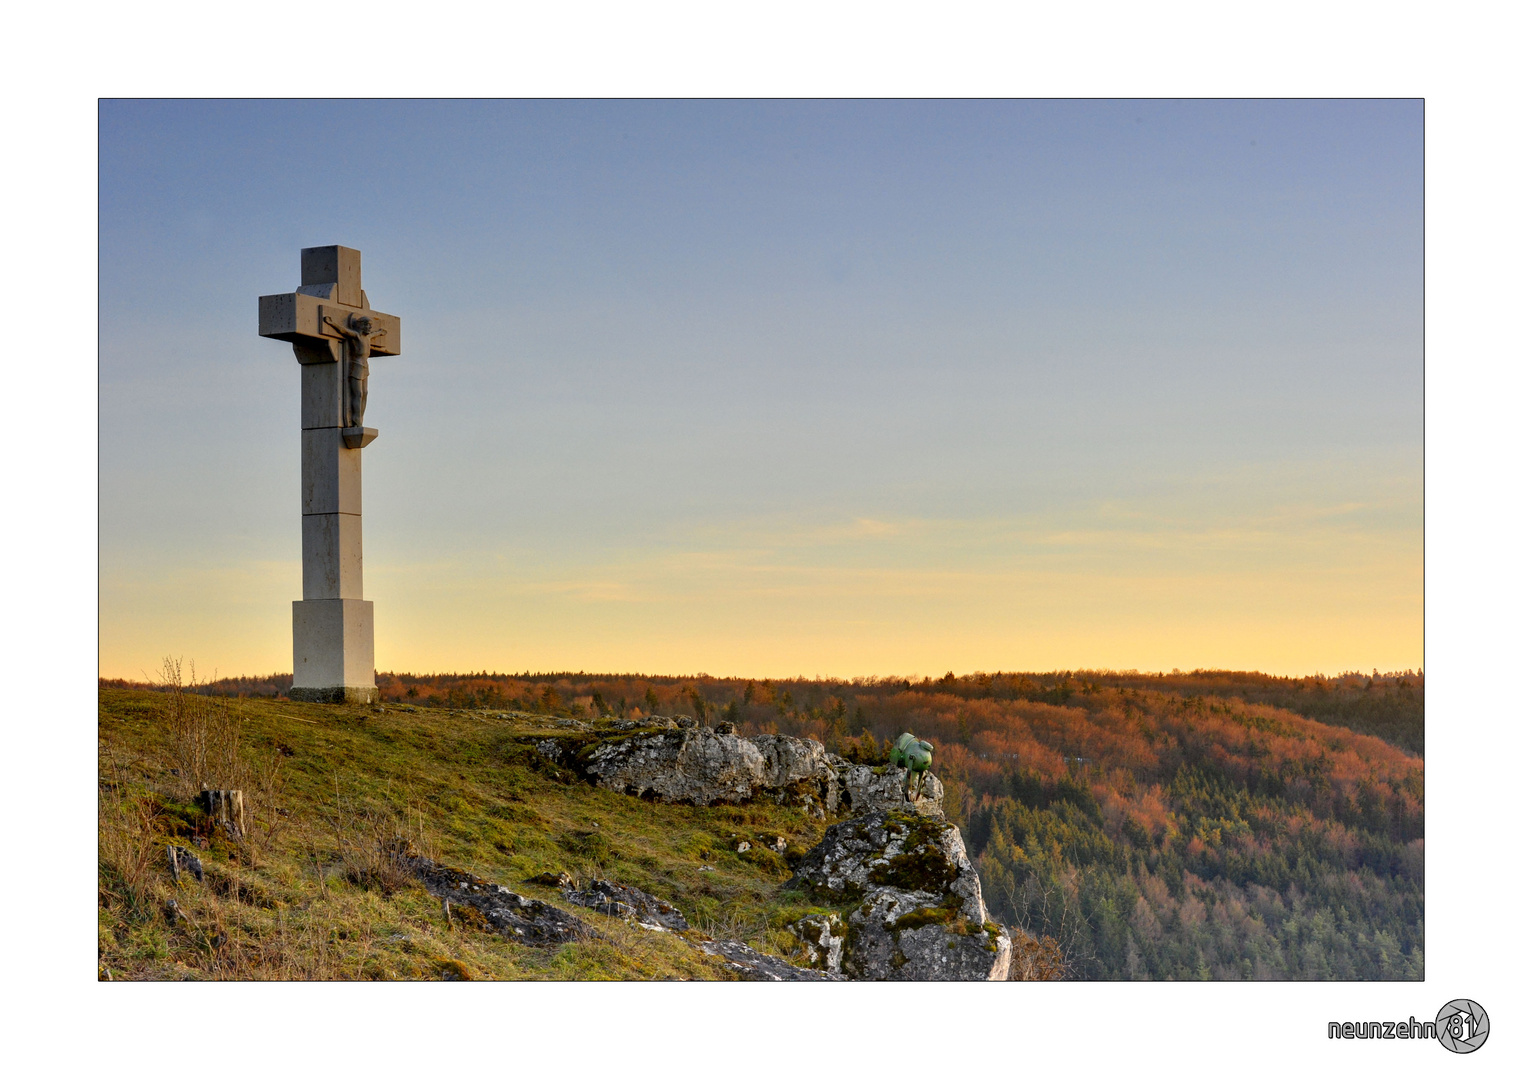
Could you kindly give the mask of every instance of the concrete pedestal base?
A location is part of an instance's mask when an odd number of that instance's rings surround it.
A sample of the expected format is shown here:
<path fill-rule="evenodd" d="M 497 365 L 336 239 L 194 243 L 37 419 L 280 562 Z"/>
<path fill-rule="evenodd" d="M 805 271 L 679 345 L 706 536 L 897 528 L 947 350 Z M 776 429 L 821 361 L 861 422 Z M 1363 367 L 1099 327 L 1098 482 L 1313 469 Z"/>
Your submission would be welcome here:
<path fill-rule="evenodd" d="M 379 690 L 374 687 L 348 687 L 342 686 L 321 688 L 293 686 L 289 694 L 290 699 L 296 701 L 327 703 L 372 704 L 379 702 Z"/>
<path fill-rule="evenodd" d="M 327 701 L 375 701 L 377 692 L 374 684 L 373 603 L 364 599 L 334 599 L 293 601 L 293 684 L 290 695 L 293 699 Z"/>

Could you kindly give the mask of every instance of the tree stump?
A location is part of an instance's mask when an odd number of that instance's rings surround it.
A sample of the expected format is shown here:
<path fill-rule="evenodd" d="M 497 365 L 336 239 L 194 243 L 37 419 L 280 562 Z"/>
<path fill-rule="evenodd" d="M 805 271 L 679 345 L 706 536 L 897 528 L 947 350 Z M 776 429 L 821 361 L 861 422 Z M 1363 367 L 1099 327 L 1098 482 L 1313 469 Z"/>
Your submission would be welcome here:
<path fill-rule="evenodd" d="M 202 804 L 215 826 L 220 826 L 231 839 L 241 839 L 245 833 L 243 792 L 239 790 L 213 789 L 203 789 L 201 793 Z"/>

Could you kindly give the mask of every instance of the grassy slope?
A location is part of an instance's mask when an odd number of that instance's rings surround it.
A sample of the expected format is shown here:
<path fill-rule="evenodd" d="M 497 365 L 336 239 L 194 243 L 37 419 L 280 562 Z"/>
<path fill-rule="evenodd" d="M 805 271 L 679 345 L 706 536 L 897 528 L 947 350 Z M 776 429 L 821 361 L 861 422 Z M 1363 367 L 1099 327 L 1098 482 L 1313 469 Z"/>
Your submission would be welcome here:
<path fill-rule="evenodd" d="M 523 883 L 531 875 L 564 869 L 582 880 L 597 875 L 642 888 L 677 904 L 695 928 L 783 955 L 796 943 L 780 926 L 809 909 L 797 897 L 778 895 L 789 870 L 782 859 L 757 845 L 741 856 L 735 841 L 775 832 L 788 838 L 790 854 L 808 850 L 825 828 L 796 810 L 769 805 L 709 808 L 661 806 L 546 775 L 522 739 L 537 732 L 565 732 L 548 718 L 488 711 L 331 706 L 267 700 L 188 699 L 190 710 L 226 710 L 231 724 L 209 729 L 239 732 L 239 783 L 249 794 L 253 839 L 239 846 L 216 840 L 198 854 L 207 866 L 207 882 L 175 884 L 168 875 L 164 845 L 178 834 L 186 847 L 200 824 L 189 802 L 197 769 L 192 751 L 174 735 L 173 698 L 160 692 L 102 689 L 99 713 L 101 795 L 99 961 L 102 978 L 599 979 L 730 978 L 725 968 L 672 935 L 645 931 L 583 909 L 570 908 L 607 938 L 539 950 L 445 919 L 441 904 L 414 883 L 389 879 L 373 854 L 378 840 L 402 834 L 426 854 L 533 897 L 566 906 L 556 890 Z M 165 914 L 172 899 L 186 917 Z"/>

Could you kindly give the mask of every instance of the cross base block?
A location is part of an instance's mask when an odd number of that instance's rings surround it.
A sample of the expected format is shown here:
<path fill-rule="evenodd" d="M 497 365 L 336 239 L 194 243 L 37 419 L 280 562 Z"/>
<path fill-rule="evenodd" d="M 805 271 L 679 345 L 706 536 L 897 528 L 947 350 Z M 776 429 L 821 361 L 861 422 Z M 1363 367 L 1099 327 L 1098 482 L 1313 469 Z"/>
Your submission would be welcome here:
<path fill-rule="evenodd" d="M 351 687 L 343 686 L 318 688 L 314 687 L 292 687 L 289 696 L 292 701 L 326 703 L 359 704 L 376 704 L 379 700 L 379 690 L 375 687 Z"/>
<path fill-rule="evenodd" d="M 335 598 L 293 602 L 293 675 L 292 698 L 309 691 L 329 695 L 315 700 L 338 700 L 331 696 L 335 691 L 342 692 L 342 700 L 355 700 L 350 693 L 375 692 L 374 664 L 373 602 L 359 599 Z"/>

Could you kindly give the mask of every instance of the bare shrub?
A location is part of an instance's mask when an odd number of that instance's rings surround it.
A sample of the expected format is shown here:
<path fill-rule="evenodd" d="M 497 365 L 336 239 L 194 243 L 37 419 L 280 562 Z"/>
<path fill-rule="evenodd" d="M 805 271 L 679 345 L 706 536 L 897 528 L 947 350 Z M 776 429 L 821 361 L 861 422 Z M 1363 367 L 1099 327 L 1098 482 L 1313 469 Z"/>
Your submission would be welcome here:
<path fill-rule="evenodd" d="M 205 788 L 243 788 L 244 767 L 241 755 L 242 729 L 241 718 L 229 709 L 226 699 L 197 692 L 203 686 L 196 680 L 194 660 L 188 666 L 188 679 L 179 658 L 165 657 L 157 686 L 168 697 L 167 720 L 170 749 L 182 796 L 187 800 L 194 799 Z"/>
<path fill-rule="evenodd" d="M 321 810 L 337 846 L 342 876 L 352 883 L 389 896 L 412 883 L 414 879 L 408 860 L 414 856 L 432 857 L 432 846 L 428 840 L 425 812 L 421 803 L 406 802 L 401 812 L 390 806 L 361 803 L 358 798 L 344 796 L 335 777 L 333 800 L 323 804 Z"/>
<path fill-rule="evenodd" d="M 130 797 L 111 761 L 112 781 L 102 784 L 98 797 L 98 847 L 100 900 L 103 904 L 120 906 L 130 917 L 141 918 L 147 915 L 155 902 L 156 860 L 166 857 L 159 843 L 152 812 L 142 799 Z"/>
<path fill-rule="evenodd" d="M 266 854 L 286 825 L 276 805 L 284 786 L 281 756 L 277 750 L 258 752 L 244 745 L 242 717 L 226 698 L 205 693 L 207 684 L 197 681 L 194 660 L 184 666 L 179 658 L 165 657 L 156 687 L 168 697 L 167 722 L 172 769 L 178 780 L 177 794 L 186 801 L 197 800 L 206 789 L 238 790 L 244 792 L 244 832 L 231 839 L 238 843 L 253 864 Z"/>
<path fill-rule="evenodd" d="M 1008 979 L 1012 981 L 1061 981 L 1070 975 L 1070 967 L 1057 941 L 1048 935 L 1038 938 L 1023 930 L 1013 927 L 1008 929 L 1012 944 L 1011 964 Z"/>

